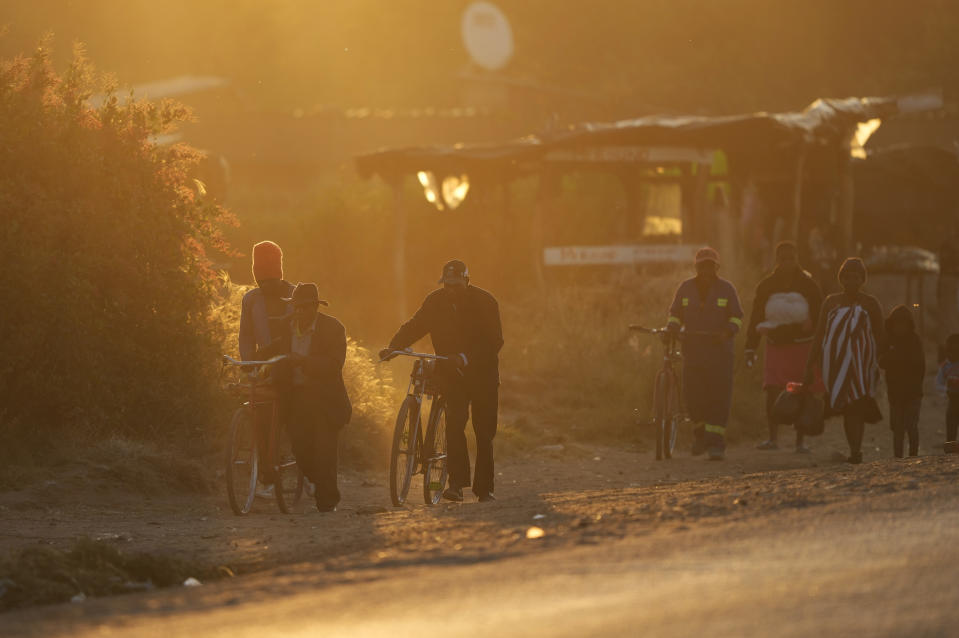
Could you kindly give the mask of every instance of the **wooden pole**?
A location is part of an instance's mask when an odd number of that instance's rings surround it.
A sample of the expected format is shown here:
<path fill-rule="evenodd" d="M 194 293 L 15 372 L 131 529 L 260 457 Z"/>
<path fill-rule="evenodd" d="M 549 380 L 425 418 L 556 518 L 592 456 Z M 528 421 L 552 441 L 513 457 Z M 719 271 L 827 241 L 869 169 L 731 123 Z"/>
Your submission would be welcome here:
<path fill-rule="evenodd" d="M 533 263 L 533 273 L 536 284 L 541 288 L 545 286 L 545 279 L 543 265 L 545 243 L 544 226 L 544 219 L 548 214 L 555 187 L 555 174 L 550 170 L 545 168 L 540 172 L 537 202 L 533 209 L 533 214 L 530 229 L 530 241 Z"/>
<path fill-rule="evenodd" d="M 854 185 L 851 159 L 846 151 L 840 161 L 839 174 L 839 220 L 841 240 L 840 245 L 844 256 L 852 255 L 854 251 L 853 231 L 854 203 Z"/>
<path fill-rule="evenodd" d="M 787 228 L 787 238 L 798 243 L 799 241 L 799 229 L 802 212 L 802 192 L 804 180 L 804 173 L 807 150 L 805 146 L 802 146 L 796 159 L 793 180 L 793 189 L 789 222 Z"/>
<path fill-rule="evenodd" d="M 408 318 L 406 292 L 407 279 L 406 258 L 407 228 L 408 224 L 407 215 L 403 194 L 403 178 L 398 175 L 389 181 L 393 194 L 393 266 L 396 306 L 400 321 L 404 321 Z"/>

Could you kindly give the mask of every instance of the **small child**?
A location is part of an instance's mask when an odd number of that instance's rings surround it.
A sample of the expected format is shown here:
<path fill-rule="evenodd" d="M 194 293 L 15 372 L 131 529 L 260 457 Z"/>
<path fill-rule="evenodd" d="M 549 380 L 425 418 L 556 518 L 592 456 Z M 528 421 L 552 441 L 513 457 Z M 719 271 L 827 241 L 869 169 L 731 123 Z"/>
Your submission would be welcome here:
<path fill-rule="evenodd" d="M 940 368 L 936 378 L 936 386 L 939 391 L 948 394 L 948 405 L 946 415 L 946 425 L 947 429 L 946 442 L 955 441 L 959 427 L 959 334 L 952 334 L 947 338 L 945 352 L 946 358 Z"/>
<path fill-rule="evenodd" d="M 903 458 L 904 439 L 908 433 L 909 456 L 917 456 L 919 446 L 918 427 L 925 372 L 925 356 L 921 339 L 916 331 L 912 314 L 906 306 L 898 305 L 891 311 L 885 322 L 887 346 L 880 358 L 880 367 L 885 370 L 890 416 L 890 427 L 893 433 L 894 453 L 897 458 Z M 959 357 L 955 371 L 959 374 Z M 957 406 L 959 406 L 959 395 L 957 395 Z"/>

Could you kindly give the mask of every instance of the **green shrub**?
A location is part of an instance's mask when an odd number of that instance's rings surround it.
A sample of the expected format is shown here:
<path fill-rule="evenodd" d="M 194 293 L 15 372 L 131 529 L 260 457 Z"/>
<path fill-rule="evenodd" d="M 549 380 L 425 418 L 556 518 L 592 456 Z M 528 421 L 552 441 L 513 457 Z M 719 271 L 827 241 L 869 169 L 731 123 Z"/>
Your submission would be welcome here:
<path fill-rule="evenodd" d="M 107 88 L 107 99 L 94 109 L 89 100 L 99 84 L 79 47 L 68 70 L 61 76 L 52 68 L 46 42 L 30 56 L 0 62 L 0 208 L 3 214 L 0 243 L 4 266 L 0 275 L 0 393 L 4 397 L 0 415 L 0 454 L 13 455 L 79 434 L 89 437 L 110 433 L 161 440 L 183 440 L 197 437 L 214 407 L 216 326 L 209 315 L 213 279 L 206 250 L 228 251 L 218 229 L 229 214 L 202 196 L 202 189 L 189 176 L 200 155 L 184 145 L 162 146 L 152 141 L 190 116 L 185 108 L 172 102 L 121 101 Z"/>

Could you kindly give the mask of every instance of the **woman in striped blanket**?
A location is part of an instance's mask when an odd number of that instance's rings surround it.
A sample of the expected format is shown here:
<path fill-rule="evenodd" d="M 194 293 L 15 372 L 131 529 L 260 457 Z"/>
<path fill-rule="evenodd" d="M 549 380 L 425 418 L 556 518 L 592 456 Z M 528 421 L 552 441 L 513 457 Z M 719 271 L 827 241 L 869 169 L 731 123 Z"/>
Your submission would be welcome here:
<path fill-rule="evenodd" d="M 828 296 L 824 301 L 806 368 L 806 383 L 812 383 L 816 366 L 821 366 L 823 380 L 827 389 L 826 397 L 829 413 L 843 415 L 845 433 L 850 449 L 849 463 L 857 464 L 862 462 L 861 447 L 865 422 L 876 422 L 881 419 L 875 397 L 879 389 L 880 375 L 877 356 L 884 341 L 884 320 L 881 305 L 877 299 L 861 290 L 867 279 L 866 267 L 860 258 L 849 258 L 841 265 L 839 279 L 843 292 Z"/>

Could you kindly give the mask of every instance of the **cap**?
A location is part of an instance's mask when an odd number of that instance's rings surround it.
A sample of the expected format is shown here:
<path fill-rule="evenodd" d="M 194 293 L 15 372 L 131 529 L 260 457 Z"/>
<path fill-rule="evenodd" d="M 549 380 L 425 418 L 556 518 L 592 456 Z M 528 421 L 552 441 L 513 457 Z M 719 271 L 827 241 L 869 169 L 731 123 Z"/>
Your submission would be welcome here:
<path fill-rule="evenodd" d="M 716 250 L 710 247 L 704 247 L 697 251 L 695 258 L 695 262 L 697 265 L 703 262 L 711 261 L 718 265 L 720 264 L 719 254 Z"/>
<path fill-rule="evenodd" d="M 328 305 L 327 301 L 318 299 L 318 289 L 315 283 L 306 282 L 308 283 L 298 283 L 293 292 L 292 297 L 283 299 L 283 301 L 292 302 L 294 306 L 310 305 L 317 304 Z"/>
<path fill-rule="evenodd" d="M 469 278 L 469 272 L 465 263 L 459 260 L 449 260 L 444 266 L 442 275 L 438 283 L 457 283 L 464 284 L 468 282 Z"/>

